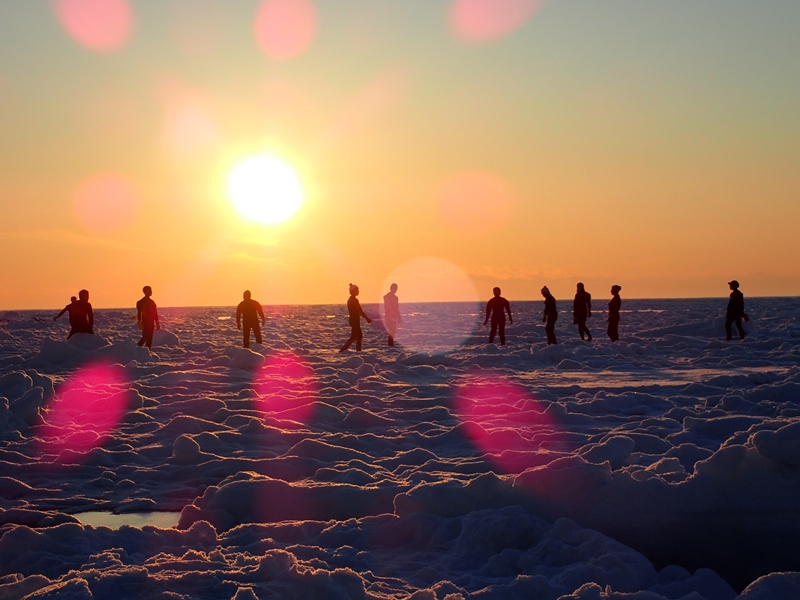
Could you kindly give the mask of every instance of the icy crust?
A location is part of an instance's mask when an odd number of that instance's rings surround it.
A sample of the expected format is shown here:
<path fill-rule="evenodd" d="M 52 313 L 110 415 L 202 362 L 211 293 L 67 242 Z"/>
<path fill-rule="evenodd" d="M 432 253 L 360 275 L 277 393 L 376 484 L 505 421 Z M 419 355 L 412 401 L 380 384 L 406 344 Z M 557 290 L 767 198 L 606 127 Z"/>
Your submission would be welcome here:
<path fill-rule="evenodd" d="M 800 545 L 796 502 L 800 489 L 800 335 L 797 299 L 756 299 L 747 305 L 753 319 L 745 342 L 722 341 L 720 307 L 710 301 L 627 302 L 619 344 L 601 339 L 602 314 L 593 316 L 594 343 L 581 342 L 570 324 L 559 321 L 559 346 L 544 345 L 539 304 L 515 303 L 508 347 L 487 346 L 481 330 L 459 347 L 429 353 L 387 347 L 379 329 L 366 329 L 365 353 L 336 353 L 347 331 L 343 307 L 282 307 L 270 309 L 262 344 L 243 350 L 228 309 L 165 310 L 165 328 L 176 337 L 155 354 L 134 345 L 139 336 L 126 312 L 97 313 L 103 340 L 56 341 L 53 326 L 21 313 L 10 316 L 0 341 L 0 597 L 232 597 L 535 598 L 733 599 L 739 589 L 743 598 L 797 598 Z M 89 510 L 181 510 L 180 530 L 90 528 L 79 525 L 73 514 Z"/>
<path fill-rule="evenodd" d="M 402 516 L 386 515 L 339 521 L 295 521 L 272 525 L 243 525 L 219 535 L 207 522 L 199 521 L 186 531 L 125 527 L 117 531 L 66 524 L 38 530 L 16 525 L 0 539 L 0 559 L 6 571 L 15 573 L 0 582 L 0 597 L 27 597 L 107 598 L 123 592 L 125 598 L 150 598 L 169 593 L 171 598 L 233 598 L 249 589 L 255 598 L 446 598 L 575 598 L 726 599 L 736 596 L 731 587 L 712 571 L 702 569 L 693 574 L 675 566 L 656 571 L 643 556 L 601 534 L 579 527 L 565 518 L 552 523 L 524 512 L 519 506 L 498 510 L 483 510 L 452 518 L 420 513 Z M 598 590 L 614 589 L 618 595 L 588 595 L 587 580 Z M 31 560 L 46 553 L 47 561 Z"/>

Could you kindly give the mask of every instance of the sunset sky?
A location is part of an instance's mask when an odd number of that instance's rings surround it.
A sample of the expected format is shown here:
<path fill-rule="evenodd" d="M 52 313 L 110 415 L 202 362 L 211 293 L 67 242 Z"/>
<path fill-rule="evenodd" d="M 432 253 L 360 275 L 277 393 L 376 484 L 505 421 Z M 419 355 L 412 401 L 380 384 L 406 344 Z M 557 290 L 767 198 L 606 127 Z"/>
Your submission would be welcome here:
<path fill-rule="evenodd" d="M 344 303 L 350 281 L 360 286 L 362 302 L 375 302 L 397 280 L 401 301 L 488 299 L 496 284 L 510 300 L 541 299 L 538 289 L 547 284 L 558 299 L 573 296 L 577 280 L 599 299 L 618 283 L 625 298 L 727 296 L 729 279 L 738 279 L 746 296 L 800 295 L 800 1 L 784 0 L 0 0 L 0 309 L 60 308 L 83 287 L 95 307 L 131 307 L 149 284 L 159 306 L 233 305 L 245 288 L 266 304 Z M 281 224 L 258 224 L 235 211 L 227 185 L 234 165 L 253 155 L 270 155 L 296 172 L 304 198 L 297 213 Z"/>

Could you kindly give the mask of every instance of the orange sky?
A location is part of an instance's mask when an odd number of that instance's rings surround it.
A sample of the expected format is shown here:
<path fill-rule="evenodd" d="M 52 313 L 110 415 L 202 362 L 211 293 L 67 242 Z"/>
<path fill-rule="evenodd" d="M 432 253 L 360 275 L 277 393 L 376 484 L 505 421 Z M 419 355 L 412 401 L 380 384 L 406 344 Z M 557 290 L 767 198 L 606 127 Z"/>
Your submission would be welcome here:
<path fill-rule="evenodd" d="M 355 0 L 342 4 L 333 0 L 163 0 L 104 0 L 105 22 L 99 33 L 85 14 L 97 13 L 98 0 L 0 1 L 0 242 L 3 259 L 0 309 L 59 308 L 84 287 L 96 307 L 130 307 L 148 284 L 161 306 L 233 305 L 246 287 L 263 303 L 342 303 L 350 282 L 360 285 L 362 302 L 377 301 L 394 276 L 403 282 L 398 293 L 402 301 L 487 299 L 496 284 L 509 299 L 537 299 L 544 284 L 558 297 L 571 296 L 579 279 L 598 298 L 617 282 L 626 297 L 726 296 L 728 279 L 738 278 L 746 295 L 800 295 L 800 254 L 795 229 L 800 217 L 800 118 L 800 5 L 794 2 L 728 0 L 677 2 L 490 0 Z M 275 227 L 249 223 L 237 215 L 225 194 L 225 178 L 237 159 L 266 150 L 294 166 L 303 184 L 306 202 L 291 220 Z"/>

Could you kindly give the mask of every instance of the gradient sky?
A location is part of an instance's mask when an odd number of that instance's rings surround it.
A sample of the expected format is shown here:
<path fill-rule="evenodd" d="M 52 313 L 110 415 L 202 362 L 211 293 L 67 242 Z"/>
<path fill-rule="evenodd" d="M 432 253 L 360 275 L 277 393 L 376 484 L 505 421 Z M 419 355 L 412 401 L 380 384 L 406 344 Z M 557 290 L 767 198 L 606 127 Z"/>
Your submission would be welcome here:
<path fill-rule="evenodd" d="M 247 288 L 262 303 L 343 303 L 350 282 L 360 285 L 362 302 L 376 302 L 395 279 L 401 301 L 488 299 L 495 284 L 509 300 L 540 299 L 539 288 L 547 284 L 557 298 L 572 297 L 577 280 L 600 299 L 618 282 L 624 297 L 726 296 L 728 279 L 738 278 L 746 296 L 800 295 L 800 1 L 781 0 L 0 0 L 0 309 L 60 308 L 81 288 L 89 289 L 94 307 L 131 307 L 149 284 L 160 306 L 233 305 Z M 242 221 L 225 196 L 225 176 L 237 159 L 268 150 L 295 166 L 307 195 L 299 214 L 283 225 L 265 226 Z M 79 11 L 100 1 L 108 12 L 98 28 Z"/>

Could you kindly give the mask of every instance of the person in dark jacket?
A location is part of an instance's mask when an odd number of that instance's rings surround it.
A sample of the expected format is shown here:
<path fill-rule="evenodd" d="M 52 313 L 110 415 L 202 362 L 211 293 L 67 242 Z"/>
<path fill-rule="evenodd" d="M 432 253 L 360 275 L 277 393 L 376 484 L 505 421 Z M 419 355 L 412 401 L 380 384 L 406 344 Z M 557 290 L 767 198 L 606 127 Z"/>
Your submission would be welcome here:
<path fill-rule="evenodd" d="M 494 343 L 495 335 L 498 333 L 501 345 L 505 345 L 505 315 L 507 312 L 510 323 L 513 324 L 513 319 L 511 314 L 510 305 L 508 301 L 500 295 L 502 290 L 496 286 L 493 290 L 494 297 L 487 302 L 486 311 L 486 316 L 483 324 L 485 327 L 491 316 L 491 327 L 489 339 L 489 344 Z"/>
<path fill-rule="evenodd" d="M 75 316 L 73 312 L 75 306 L 78 299 L 76 296 L 71 296 L 70 300 L 71 300 L 70 304 L 66 305 L 53 320 L 56 321 L 60 318 L 66 313 L 69 313 L 69 320 L 71 328 L 71 331 L 68 337 L 75 333 Z"/>
<path fill-rule="evenodd" d="M 86 333 L 93 334 L 93 327 L 94 319 L 92 306 L 89 302 L 89 291 L 85 290 L 79 290 L 78 299 L 65 308 L 69 313 L 69 317 L 71 328 L 68 339 L 77 333 Z"/>
<path fill-rule="evenodd" d="M 557 344 L 556 336 L 554 331 L 555 323 L 558 317 L 556 304 L 556 300 L 552 295 L 547 287 L 545 286 L 540 290 L 544 298 L 544 309 L 543 322 L 545 322 L 545 329 L 547 337 L 547 345 Z"/>
<path fill-rule="evenodd" d="M 383 296 L 384 304 L 384 322 L 388 335 L 388 345 L 393 346 L 398 324 L 402 319 L 399 306 L 399 300 L 396 294 L 398 287 L 397 283 L 391 283 L 389 292 Z"/>
<path fill-rule="evenodd" d="M 361 328 L 360 319 L 363 317 L 368 323 L 372 322 L 371 318 L 365 314 L 358 301 L 359 287 L 351 283 L 349 286 L 350 297 L 347 302 L 349 318 L 349 323 L 351 327 L 351 336 L 338 352 L 345 352 L 354 341 L 356 344 L 356 350 L 361 352 L 362 346 L 363 334 Z"/>
<path fill-rule="evenodd" d="M 237 328 L 243 331 L 243 348 L 249 348 L 250 344 L 250 331 L 252 330 L 254 334 L 256 343 L 262 344 L 262 337 L 259 322 L 259 316 L 261 321 L 261 325 L 264 325 L 265 319 L 262 305 L 251 297 L 251 293 L 248 289 L 243 292 L 243 301 L 238 304 L 236 315 Z"/>
<path fill-rule="evenodd" d="M 736 279 L 728 282 L 731 292 L 727 308 L 725 327 L 727 340 L 732 340 L 732 324 L 735 323 L 740 339 L 744 339 L 746 334 L 742 325 L 742 318 L 747 323 L 748 317 L 744 309 L 744 298 L 742 293 L 739 289 L 739 283 Z"/>
<path fill-rule="evenodd" d="M 587 319 L 591 317 L 591 295 L 585 289 L 583 283 L 578 283 L 573 305 L 573 310 L 574 324 L 577 324 L 579 333 L 582 340 L 586 339 L 591 342 L 592 338 L 591 333 L 586 326 Z"/>
<path fill-rule="evenodd" d="M 149 350 L 152 346 L 154 333 L 154 329 L 160 329 L 160 323 L 156 304 L 152 299 L 152 288 L 149 286 L 143 286 L 143 292 L 144 296 L 136 303 L 137 315 L 137 324 L 142 332 L 142 336 L 137 345 L 140 346 L 146 345 Z"/>
<path fill-rule="evenodd" d="M 618 327 L 620 316 L 621 299 L 619 293 L 621 290 L 621 286 L 617 285 L 613 285 L 611 288 L 612 299 L 608 302 L 608 328 L 607 333 L 612 342 L 619 341 Z"/>

